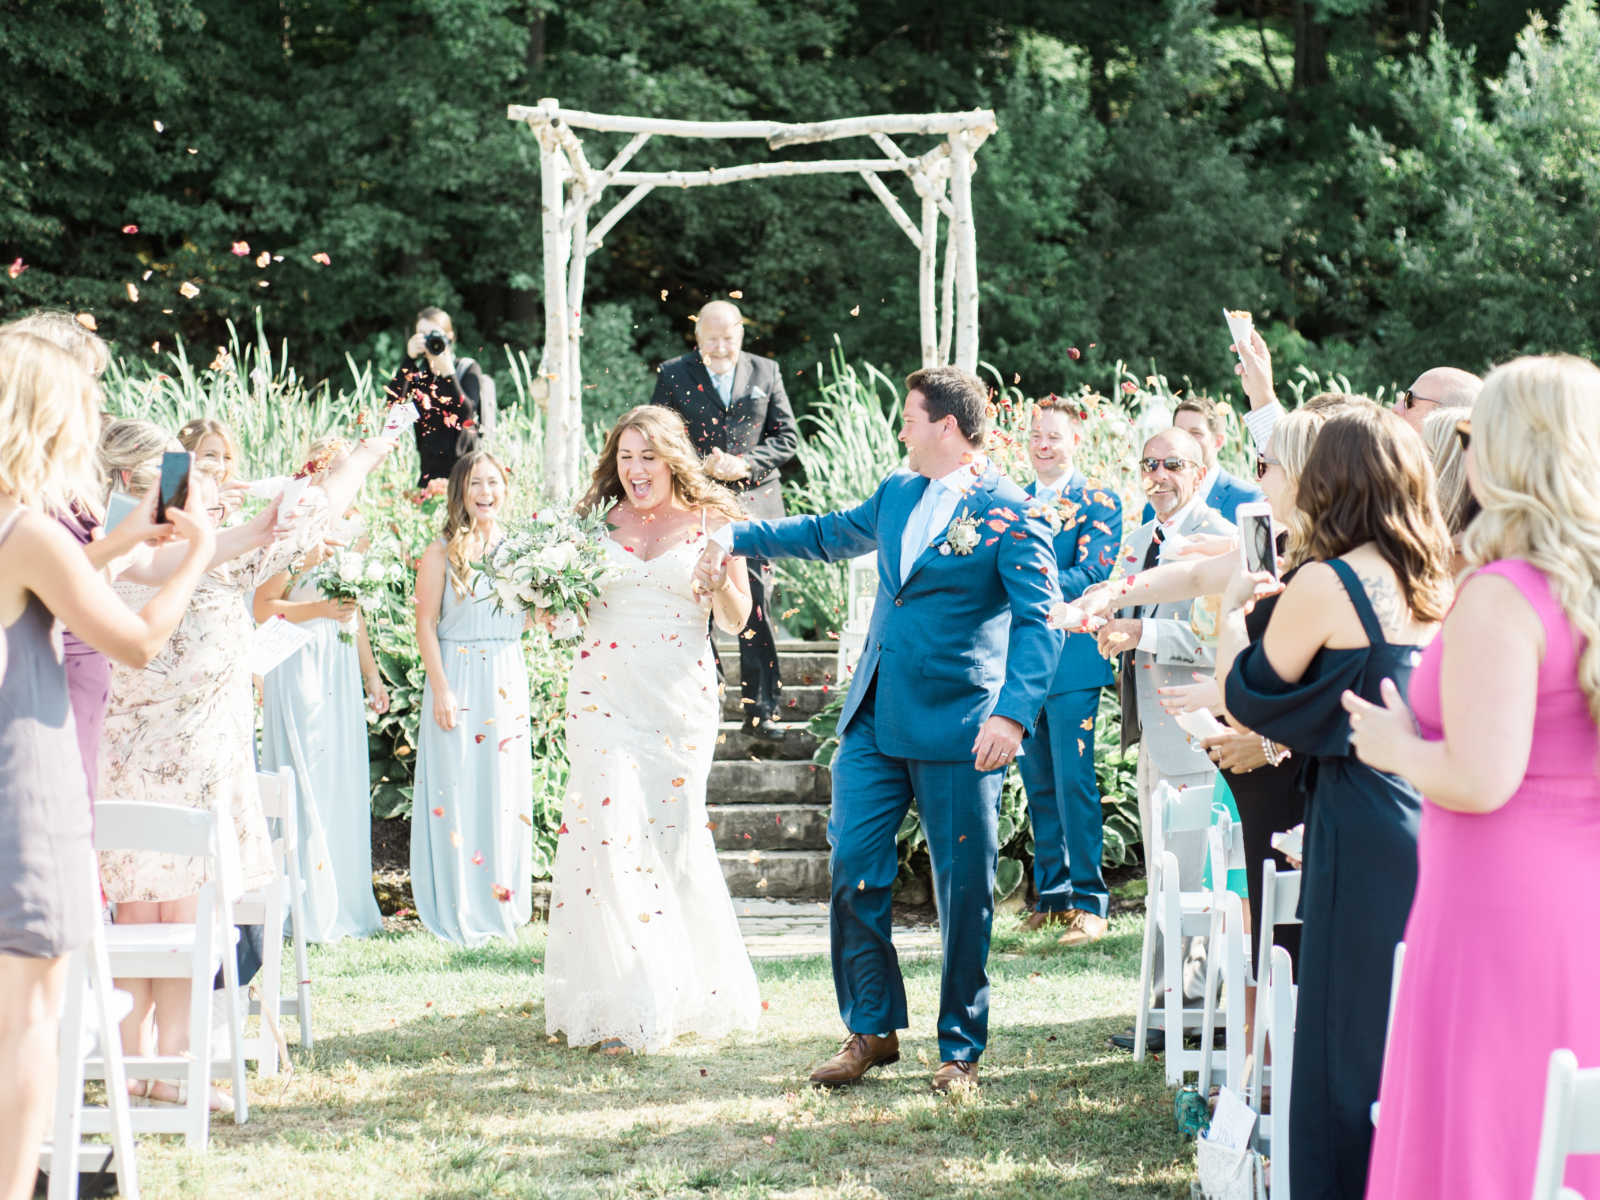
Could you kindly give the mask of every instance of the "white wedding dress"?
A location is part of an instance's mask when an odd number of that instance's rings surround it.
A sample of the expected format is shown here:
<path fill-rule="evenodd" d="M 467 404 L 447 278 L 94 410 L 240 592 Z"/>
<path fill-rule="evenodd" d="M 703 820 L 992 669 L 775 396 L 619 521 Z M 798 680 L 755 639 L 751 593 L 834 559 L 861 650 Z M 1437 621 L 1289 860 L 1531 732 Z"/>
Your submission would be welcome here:
<path fill-rule="evenodd" d="M 647 562 L 609 538 L 614 571 L 590 609 L 587 631 L 576 652 L 567 695 L 567 747 L 571 765 L 556 858 L 545 975 L 547 1032 L 563 1032 L 574 1047 L 616 1038 L 635 1051 L 657 1051 L 685 1033 L 711 1038 L 755 1027 L 761 1007 L 757 988 L 707 822 L 705 790 L 718 732 L 720 701 L 705 612 L 691 589 L 691 574 L 705 538 L 701 534 Z"/>

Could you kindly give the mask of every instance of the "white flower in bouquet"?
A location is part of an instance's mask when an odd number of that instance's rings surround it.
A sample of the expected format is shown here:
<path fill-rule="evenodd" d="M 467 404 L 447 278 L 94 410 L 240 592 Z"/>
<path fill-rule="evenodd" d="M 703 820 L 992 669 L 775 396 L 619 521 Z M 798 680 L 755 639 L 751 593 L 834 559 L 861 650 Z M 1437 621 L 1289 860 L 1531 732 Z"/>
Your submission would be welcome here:
<path fill-rule="evenodd" d="M 378 559 L 372 559 L 367 562 L 365 570 L 365 580 L 369 583 L 383 583 L 389 580 L 389 571 L 387 565 Z"/>
<path fill-rule="evenodd" d="M 561 572 L 573 564 L 577 558 L 577 548 L 570 542 L 559 542 L 545 547 L 538 552 L 537 561 L 539 566 L 548 572 Z"/>
<path fill-rule="evenodd" d="M 599 594 L 609 568 L 602 541 L 609 534 L 602 514 L 594 513 L 585 516 L 548 510 L 513 524 L 499 544 L 477 567 L 490 584 L 501 611 L 537 611 L 555 618 L 553 635 L 560 641 L 579 636 L 589 603 Z"/>
<path fill-rule="evenodd" d="M 359 583 L 363 579 L 365 572 L 365 564 L 361 556 L 353 551 L 345 550 L 339 552 L 336 559 L 336 571 L 338 579 L 342 582 L 349 584 Z"/>

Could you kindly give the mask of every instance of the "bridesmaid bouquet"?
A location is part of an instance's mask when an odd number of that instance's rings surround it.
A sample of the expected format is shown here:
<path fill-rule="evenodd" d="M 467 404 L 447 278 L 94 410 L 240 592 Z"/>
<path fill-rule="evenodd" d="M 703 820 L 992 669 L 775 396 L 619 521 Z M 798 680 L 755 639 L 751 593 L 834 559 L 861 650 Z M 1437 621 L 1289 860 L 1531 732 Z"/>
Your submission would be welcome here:
<path fill-rule="evenodd" d="M 376 556 L 364 556 L 354 550 L 338 550 L 323 563 L 317 577 L 319 591 L 323 597 L 331 600 L 356 603 L 360 608 L 370 610 L 380 607 L 390 585 L 405 582 L 399 564 Z M 340 640 L 347 643 L 353 641 L 353 630 L 347 626 L 339 631 Z"/>
<path fill-rule="evenodd" d="M 588 604 L 599 594 L 609 568 L 604 541 L 611 536 L 603 514 L 597 512 L 584 516 L 569 512 L 545 510 L 509 525 L 505 536 L 477 567 L 492 587 L 499 611 L 548 612 L 555 617 L 552 636 L 561 641 L 579 638 Z"/>

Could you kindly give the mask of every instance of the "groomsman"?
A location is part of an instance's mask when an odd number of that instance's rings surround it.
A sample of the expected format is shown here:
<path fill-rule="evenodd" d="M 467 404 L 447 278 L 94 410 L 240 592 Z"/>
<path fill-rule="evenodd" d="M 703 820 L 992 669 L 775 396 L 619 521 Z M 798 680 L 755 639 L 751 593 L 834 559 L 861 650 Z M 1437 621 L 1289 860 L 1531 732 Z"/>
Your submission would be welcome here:
<path fill-rule="evenodd" d="M 779 470 L 794 456 L 799 442 L 798 427 L 786 395 L 779 366 L 774 360 L 742 352 L 743 325 L 740 310 L 728 301 L 714 301 L 701 308 L 695 324 L 696 351 L 663 363 L 651 402 L 672 409 L 683 418 L 696 451 L 703 456 L 708 473 L 737 493 L 751 518 L 778 519 L 784 516 Z M 769 609 L 774 574 L 769 560 L 749 558 L 752 615 L 740 636 L 741 690 L 744 723 L 755 730 L 777 719 L 780 685 L 775 639 Z"/>
<path fill-rule="evenodd" d="M 1034 835 L 1035 910 L 1025 921 L 1031 931 L 1052 923 L 1066 926 L 1060 945 L 1089 945 L 1106 935 L 1109 897 L 1101 866 L 1104 839 L 1101 799 L 1094 766 L 1095 722 L 1102 688 L 1115 682 L 1111 664 L 1100 655 L 1092 633 L 1066 634 L 1063 651 L 1027 752 L 1016 760 L 1027 797 Z M 1070 599 L 1111 576 L 1121 539 L 1122 517 L 1118 496 L 1090 482 L 1075 468 L 1075 454 L 1083 439 L 1083 415 L 1067 401 L 1051 396 L 1035 408 L 1027 445 L 1037 480 L 1025 489 L 1052 528 L 1061 594 Z"/>

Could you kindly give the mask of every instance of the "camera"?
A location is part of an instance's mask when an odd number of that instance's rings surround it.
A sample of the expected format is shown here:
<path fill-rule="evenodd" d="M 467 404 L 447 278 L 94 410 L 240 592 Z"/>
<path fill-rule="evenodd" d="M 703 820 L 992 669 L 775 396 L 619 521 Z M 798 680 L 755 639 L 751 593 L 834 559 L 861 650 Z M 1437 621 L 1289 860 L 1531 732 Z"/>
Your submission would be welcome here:
<path fill-rule="evenodd" d="M 449 340 L 443 332 L 438 330 L 430 330 L 424 336 L 424 345 L 427 353 L 436 357 L 444 354 L 449 347 Z"/>

